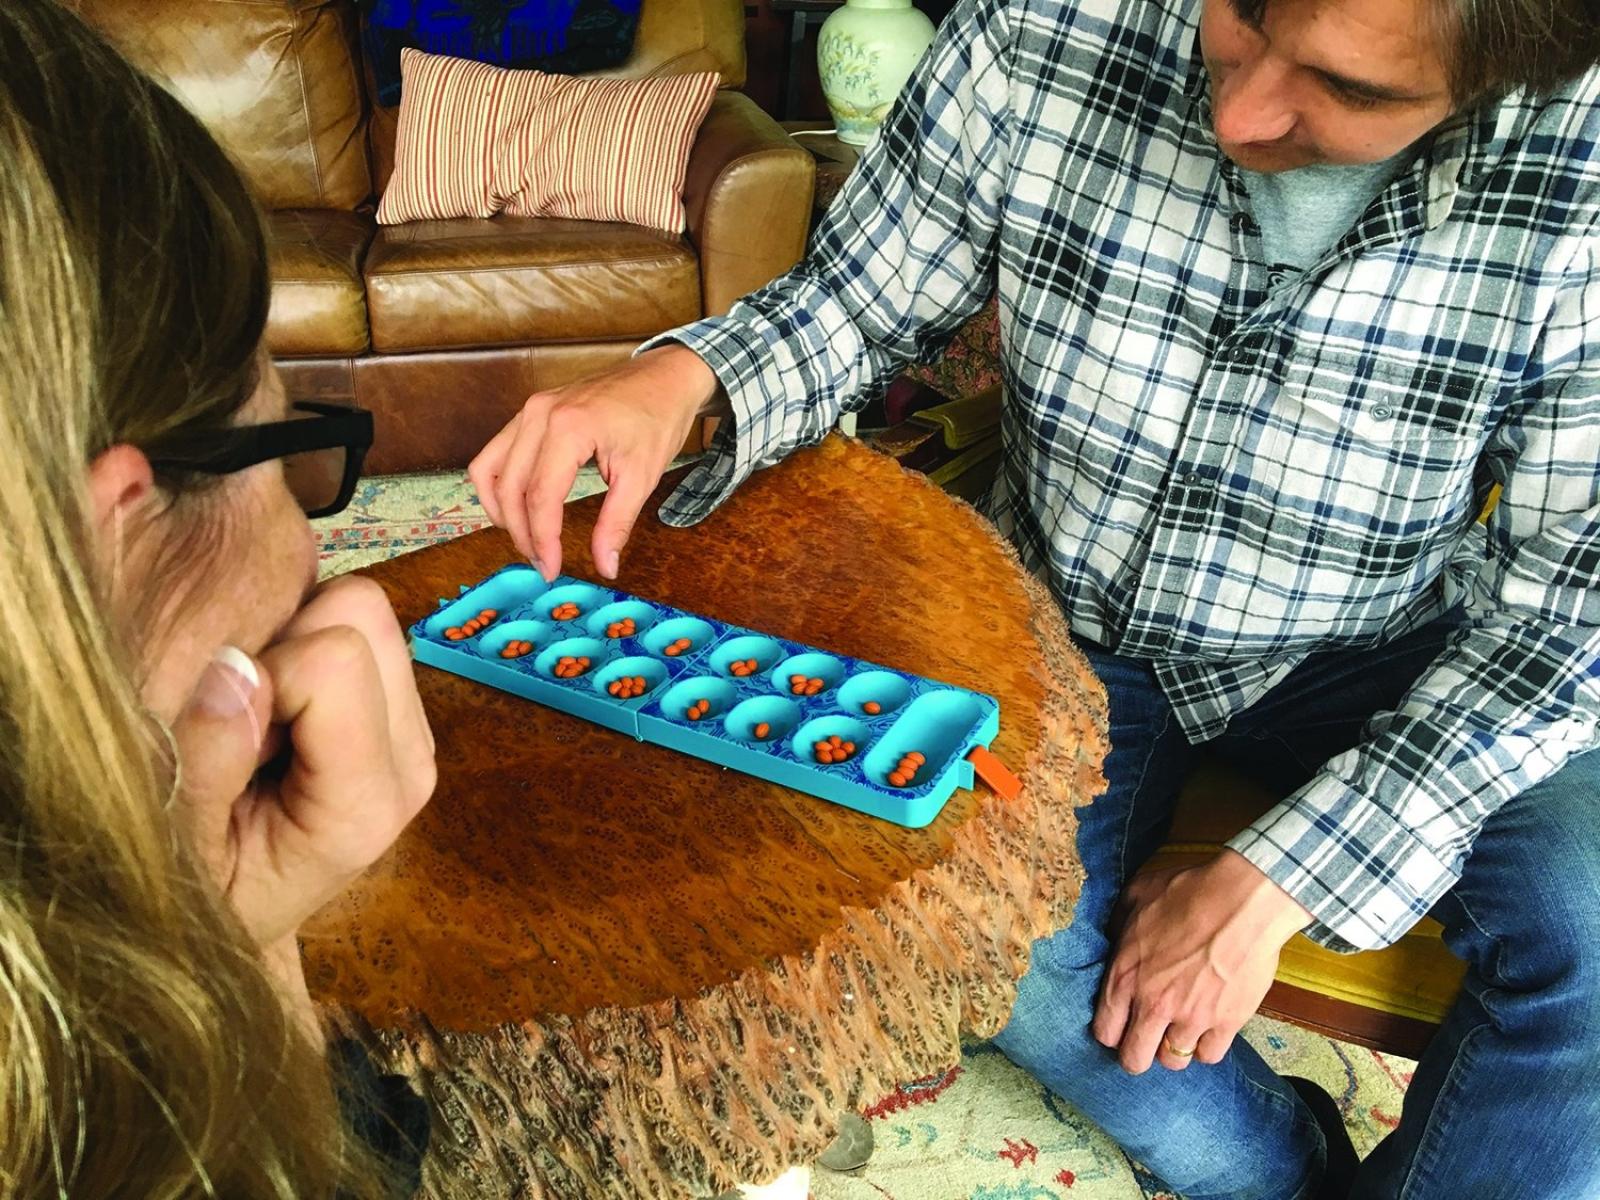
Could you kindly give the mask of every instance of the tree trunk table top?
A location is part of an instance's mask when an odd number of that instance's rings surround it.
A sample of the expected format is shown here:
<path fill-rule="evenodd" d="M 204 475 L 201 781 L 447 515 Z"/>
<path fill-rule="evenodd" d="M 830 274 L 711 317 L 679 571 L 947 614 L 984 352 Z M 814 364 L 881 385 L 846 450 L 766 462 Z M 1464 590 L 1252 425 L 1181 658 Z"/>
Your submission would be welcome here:
<path fill-rule="evenodd" d="M 836 437 L 756 476 L 700 527 L 678 531 L 642 518 L 625 555 L 619 588 L 766 633 L 857 656 L 998 697 L 1002 726 L 992 748 L 1024 781 L 1019 800 L 959 789 L 929 828 L 913 831 L 631 738 L 444 672 L 419 667 L 419 684 L 437 739 L 440 782 L 433 800 L 382 862 L 302 931 L 311 992 L 385 1063 L 412 1076 L 436 1112 L 424 1189 L 429 1196 L 592 1198 L 707 1196 L 811 1160 L 831 1140 L 839 1114 L 957 1061 L 961 1034 L 991 1035 L 1005 1024 L 1033 941 L 1067 924 L 1081 884 L 1074 809 L 1103 788 L 1104 697 L 1049 595 L 976 512 L 884 457 Z M 370 568 L 407 625 L 517 555 L 500 530 L 486 530 Z M 587 548 L 599 498 L 568 507 L 564 570 L 596 579 Z"/>

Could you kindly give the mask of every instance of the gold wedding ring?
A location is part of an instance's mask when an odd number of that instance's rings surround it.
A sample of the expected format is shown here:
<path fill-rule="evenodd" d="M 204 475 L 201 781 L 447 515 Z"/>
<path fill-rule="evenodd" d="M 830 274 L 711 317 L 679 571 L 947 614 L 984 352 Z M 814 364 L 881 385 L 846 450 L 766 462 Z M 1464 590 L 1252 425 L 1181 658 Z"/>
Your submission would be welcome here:
<path fill-rule="evenodd" d="M 1195 1052 L 1195 1048 L 1182 1049 L 1174 1046 L 1170 1040 L 1171 1039 L 1163 1038 L 1163 1045 L 1169 1054 L 1175 1057 L 1182 1058 L 1188 1058 L 1193 1056 Z"/>

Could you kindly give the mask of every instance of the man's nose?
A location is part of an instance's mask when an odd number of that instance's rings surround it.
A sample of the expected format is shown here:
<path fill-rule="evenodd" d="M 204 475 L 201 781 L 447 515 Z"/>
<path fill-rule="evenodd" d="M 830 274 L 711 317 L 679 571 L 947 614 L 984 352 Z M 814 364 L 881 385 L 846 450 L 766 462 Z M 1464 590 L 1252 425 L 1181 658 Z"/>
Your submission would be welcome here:
<path fill-rule="evenodd" d="M 1214 127 L 1218 140 L 1226 144 L 1269 143 L 1281 139 L 1293 129 L 1298 117 L 1291 100 L 1287 69 L 1265 58 L 1243 65 L 1232 71 L 1217 89 L 1214 107 Z"/>

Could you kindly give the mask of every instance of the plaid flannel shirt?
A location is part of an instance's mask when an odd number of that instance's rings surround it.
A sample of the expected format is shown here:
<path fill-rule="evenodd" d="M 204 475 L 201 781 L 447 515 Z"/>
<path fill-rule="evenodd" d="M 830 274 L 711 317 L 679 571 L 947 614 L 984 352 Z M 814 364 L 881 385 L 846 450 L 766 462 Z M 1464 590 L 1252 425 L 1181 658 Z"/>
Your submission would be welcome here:
<path fill-rule="evenodd" d="M 1007 397 L 1002 474 L 991 510 L 1030 568 L 1047 579 L 1077 634 L 1153 664 L 1191 741 L 1210 738 L 1311 652 L 1377 645 L 1465 600 L 1468 622 L 1394 711 L 1375 716 L 1360 743 L 1230 843 L 1312 912 L 1311 937 L 1343 950 L 1395 941 L 1455 882 L 1480 826 L 1497 808 L 1596 744 L 1600 694 L 1600 444 L 1599 72 L 1542 101 L 1517 97 L 1453 118 L 1422 143 L 1416 163 L 1375 200 L 1346 237 L 1303 274 L 1269 268 L 1235 168 L 1217 149 L 1197 39 L 1199 0 L 967 0 L 952 14 L 795 269 L 718 317 L 666 334 L 702 355 L 727 389 L 735 420 L 661 513 L 675 525 L 699 520 L 750 473 L 821 437 L 904 362 L 932 357 L 967 317 L 998 292 Z M 1487 525 L 1474 521 L 1494 483 L 1504 492 Z"/>

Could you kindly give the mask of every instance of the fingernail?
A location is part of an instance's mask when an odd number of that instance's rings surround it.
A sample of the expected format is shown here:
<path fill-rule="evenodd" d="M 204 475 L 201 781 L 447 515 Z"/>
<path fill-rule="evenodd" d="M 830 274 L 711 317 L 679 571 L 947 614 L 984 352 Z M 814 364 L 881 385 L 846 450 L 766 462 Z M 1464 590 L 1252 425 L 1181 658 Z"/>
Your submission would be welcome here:
<path fill-rule="evenodd" d="M 256 666 L 249 656 L 234 647 L 225 645 L 217 651 L 203 673 L 195 689 L 193 700 L 196 705 L 210 715 L 220 718 L 232 718 L 244 712 L 253 713 L 252 697 L 260 682 Z"/>
<path fill-rule="evenodd" d="M 255 662 L 250 656 L 232 645 L 225 644 L 214 654 L 214 661 L 232 670 L 242 678 L 252 692 L 260 685 L 260 678 Z"/>
<path fill-rule="evenodd" d="M 617 576 L 619 567 L 619 556 L 616 550 L 606 550 L 601 553 L 597 564 L 602 575 L 609 579 L 613 579 Z"/>

